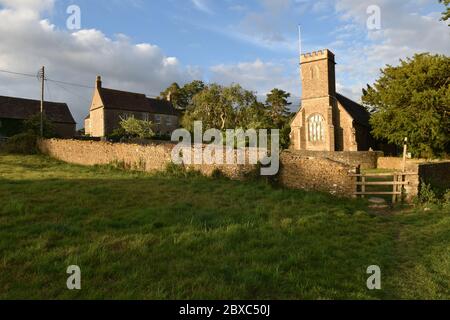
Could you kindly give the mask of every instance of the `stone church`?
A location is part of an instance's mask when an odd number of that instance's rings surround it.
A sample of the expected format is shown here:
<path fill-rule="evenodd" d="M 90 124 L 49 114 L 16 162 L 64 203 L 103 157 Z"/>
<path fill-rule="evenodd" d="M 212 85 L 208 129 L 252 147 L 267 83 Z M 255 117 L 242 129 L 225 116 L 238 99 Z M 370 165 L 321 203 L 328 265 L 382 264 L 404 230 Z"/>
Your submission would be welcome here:
<path fill-rule="evenodd" d="M 335 65 L 335 55 L 330 51 L 326 49 L 301 55 L 301 74 L 303 87 L 301 108 L 291 125 L 291 134 L 292 148 L 296 150 L 319 151 L 368 151 L 373 145 L 373 140 L 370 134 L 371 129 L 369 123 L 370 115 L 364 107 L 357 103 L 336 92 Z"/>

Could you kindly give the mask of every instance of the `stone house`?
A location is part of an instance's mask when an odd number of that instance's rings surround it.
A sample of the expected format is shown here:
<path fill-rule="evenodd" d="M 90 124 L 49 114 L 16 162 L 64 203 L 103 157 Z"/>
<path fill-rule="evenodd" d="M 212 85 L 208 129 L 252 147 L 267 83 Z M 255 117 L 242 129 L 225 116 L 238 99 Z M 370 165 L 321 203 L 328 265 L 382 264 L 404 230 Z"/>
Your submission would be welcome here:
<path fill-rule="evenodd" d="M 23 131 L 23 123 L 34 116 L 40 114 L 41 102 L 37 100 L 33 100 L 14 97 L 0 96 L 0 137 L 10 137 Z M 52 123 L 56 135 L 61 138 L 71 138 L 75 136 L 76 132 L 76 123 L 67 104 L 44 101 L 44 112 L 46 119 Z"/>
<path fill-rule="evenodd" d="M 370 134 L 369 113 L 363 106 L 336 92 L 335 65 L 335 55 L 330 51 L 326 49 L 319 51 L 301 55 L 301 78 L 303 86 L 302 95 L 302 106 L 291 125 L 291 133 L 292 149 L 312 151 L 367 151 L 374 146 L 374 141 Z"/>
<path fill-rule="evenodd" d="M 180 114 L 169 101 L 149 98 L 142 94 L 116 90 L 106 88 L 102 87 L 102 81 L 100 76 L 98 76 L 94 93 L 90 108 L 90 113 L 85 120 L 85 134 L 94 137 L 104 137 L 110 135 L 115 129 L 119 128 L 121 119 L 132 117 L 143 120 L 150 120 L 154 125 L 154 131 L 159 135 L 171 135 L 173 131 L 179 128 L 179 120 Z"/>

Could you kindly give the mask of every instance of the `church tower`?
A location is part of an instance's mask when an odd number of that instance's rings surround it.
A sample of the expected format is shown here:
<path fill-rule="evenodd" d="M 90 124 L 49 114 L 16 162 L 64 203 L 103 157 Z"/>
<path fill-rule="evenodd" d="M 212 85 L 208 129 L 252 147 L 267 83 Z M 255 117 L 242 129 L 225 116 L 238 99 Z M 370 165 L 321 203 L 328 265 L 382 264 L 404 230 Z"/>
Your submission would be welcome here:
<path fill-rule="evenodd" d="M 302 108 L 292 124 L 292 129 L 291 138 L 296 150 L 326 151 L 335 151 L 335 142 L 334 111 L 337 107 L 336 94 L 335 65 L 335 55 L 330 51 L 326 49 L 301 55 L 300 61 L 301 65 L 302 91 Z"/>

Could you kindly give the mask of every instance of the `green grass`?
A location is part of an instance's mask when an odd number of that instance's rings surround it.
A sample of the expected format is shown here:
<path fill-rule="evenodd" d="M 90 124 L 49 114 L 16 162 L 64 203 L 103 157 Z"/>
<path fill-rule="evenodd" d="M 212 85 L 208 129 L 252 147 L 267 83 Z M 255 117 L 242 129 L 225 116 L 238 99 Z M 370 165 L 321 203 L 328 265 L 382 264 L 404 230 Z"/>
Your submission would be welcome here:
<path fill-rule="evenodd" d="M 120 171 L 105 167 L 92 168 L 69 165 L 40 156 L 0 156 L 0 299 L 315 299 L 391 299 L 395 298 L 450 299 L 450 213 L 438 208 L 426 212 L 412 209 L 383 216 L 370 214 L 364 201 L 341 199 L 324 194 L 274 188 L 262 182 L 240 182 L 221 179 L 214 180 L 194 175 L 187 178 Z M 369 291 L 366 286 L 366 268 L 373 264 L 381 266 L 383 291 Z M 66 287 L 66 268 L 74 263 L 82 269 L 82 291 L 69 291 Z"/>

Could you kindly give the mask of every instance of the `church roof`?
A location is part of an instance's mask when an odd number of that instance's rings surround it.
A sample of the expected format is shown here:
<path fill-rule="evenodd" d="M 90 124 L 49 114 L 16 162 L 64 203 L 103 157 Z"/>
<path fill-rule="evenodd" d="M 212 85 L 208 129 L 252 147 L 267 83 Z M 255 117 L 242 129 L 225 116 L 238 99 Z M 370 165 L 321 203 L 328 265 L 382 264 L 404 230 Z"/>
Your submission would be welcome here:
<path fill-rule="evenodd" d="M 338 101 L 350 115 L 354 120 L 357 123 L 361 125 L 366 127 L 370 127 L 370 123 L 369 122 L 370 118 L 370 114 L 363 106 L 348 98 L 338 93 L 336 93 L 336 97 Z"/>

